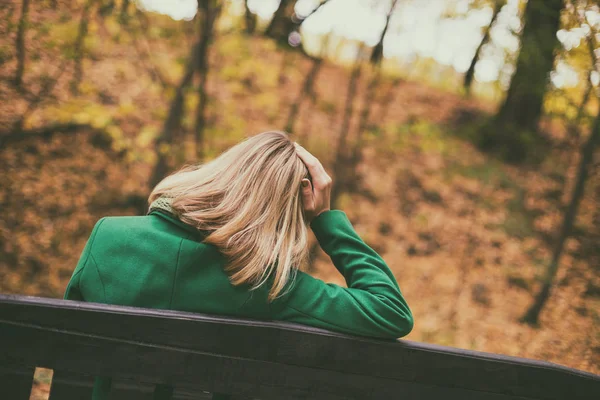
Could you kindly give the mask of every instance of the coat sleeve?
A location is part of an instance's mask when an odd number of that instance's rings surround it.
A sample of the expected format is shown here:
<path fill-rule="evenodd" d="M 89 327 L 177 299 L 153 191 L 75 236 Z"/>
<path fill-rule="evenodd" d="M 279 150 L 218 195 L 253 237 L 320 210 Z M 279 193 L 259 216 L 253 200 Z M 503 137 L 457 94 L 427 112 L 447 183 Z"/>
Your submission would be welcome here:
<path fill-rule="evenodd" d="M 331 258 L 334 265 L 346 280 L 347 288 L 332 284 L 328 284 L 305 273 L 299 272 L 289 291 L 282 299 L 285 304 L 277 312 L 276 319 L 290 321 L 350 334 L 382 338 L 396 338 L 406 336 L 413 329 L 413 315 L 391 271 L 382 258 L 358 236 L 344 212 L 337 210 L 323 212 L 311 222 L 311 227 L 320 245 Z"/>

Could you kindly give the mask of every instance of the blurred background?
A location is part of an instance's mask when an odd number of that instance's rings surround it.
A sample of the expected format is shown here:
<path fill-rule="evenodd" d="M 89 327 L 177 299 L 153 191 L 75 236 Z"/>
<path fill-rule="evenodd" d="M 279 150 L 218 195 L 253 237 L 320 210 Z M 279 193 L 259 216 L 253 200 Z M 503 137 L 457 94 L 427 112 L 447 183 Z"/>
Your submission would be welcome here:
<path fill-rule="evenodd" d="M 248 135 L 271 129 L 286 130 L 320 159 L 334 179 L 334 206 L 346 211 L 361 236 L 387 260 L 413 310 L 416 324 L 408 339 L 477 350 L 542 359 L 600 374 L 600 158 L 595 149 L 599 141 L 600 7 L 595 0 L 3 0 L 0 8 L 0 292 L 61 297 L 94 223 L 104 215 L 144 215 L 150 190 L 163 176 L 185 164 L 210 159 Z M 313 243 L 311 264 L 302 267 L 328 282 L 345 284 L 326 256 Z"/>

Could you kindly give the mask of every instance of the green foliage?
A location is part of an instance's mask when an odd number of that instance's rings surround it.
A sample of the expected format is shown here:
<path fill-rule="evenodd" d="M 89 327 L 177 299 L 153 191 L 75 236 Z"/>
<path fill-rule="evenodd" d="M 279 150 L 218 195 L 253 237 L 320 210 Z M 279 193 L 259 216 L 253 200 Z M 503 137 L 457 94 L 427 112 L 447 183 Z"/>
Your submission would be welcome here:
<path fill-rule="evenodd" d="M 533 218 L 524 205 L 524 191 L 520 189 L 508 204 L 508 212 L 507 216 L 500 226 L 508 235 L 521 239 L 534 236 L 535 233 L 533 223 Z"/>
<path fill-rule="evenodd" d="M 36 39 L 41 37 L 42 38 L 49 34 L 52 30 L 54 26 L 51 22 L 45 21 L 40 22 L 35 28 L 35 33 L 36 31 L 35 37 Z"/>
<path fill-rule="evenodd" d="M 178 27 L 174 26 L 167 26 L 160 28 L 157 33 L 159 38 L 168 39 L 175 37 L 179 35 L 180 30 Z"/>
<path fill-rule="evenodd" d="M 519 127 L 512 124 L 504 124 L 500 129 L 495 120 L 490 120 L 480 131 L 475 143 L 480 149 L 491 153 L 510 163 L 516 163 L 527 162 L 536 164 L 542 161 L 547 151 L 548 144 L 540 134 L 540 133 Z"/>
<path fill-rule="evenodd" d="M 445 172 L 447 180 L 451 180 L 454 176 L 459 175 L 471 179 L 477 180 L 480 184 L 483 190 L 489 191 L 494 189 L 506 191 L 511 195 L 510 199 L 505 203 L 501 201 L 494 201 L 492 197 L 484 195 L 476 197 L 477 204 L 485 209 L 492 210 L 500 208 L 504 208 L 508 211 L 505 219 L 496 226 L 489 226 L 490 229 L 500 228 L 509 235 L 520 239 L 535 236 L 534 223 L 534 217 L 525 205 L 526 190 L 520 186 L 512 179 L 508 175 L 505 171 L 505 166 L 501 161 L 493 159 L 487 159 L 485 162 L 477 164 L 462 164 L 456 163 L 448 167 Z"/>
<path fill-rule="evenodd" d="M 62 56 L 68 59 L 73 59 L 75 55 L 73 43 L 78 34 L 79 24 L 78 20 L 71 18 L 61 24 L 55 24 L 49 34 L 47 40 L 48 43 L 54 43 L 50 46 L 54 47 L 56 45 L 60 46 Z"/>
<path fill-rule="evenodd" d="M 103 58 L 103 54 L 102 42 L 99 36 L 95 35 L 88 35 L 85 37 L 84 44 L 82 49 L 82 53 L 94 60 L 99 60 Z"/>
<path fill-rule="evenodd" d="M 331 115 L 336 113 L 336 104 L 332 101 L 330 101 L 326 99 L 318 99 L 316 104 L 319 110 L 327 114 Z"/>
<path fill-rule="evenodd" d="M 222 66 L 218 72 L 221 78 L 233 86 L 235 92 L 254 92 L 271 90 L 276 88 L 278 83 L 277 78 L 278 66 L 250 53 L 248 39 L 242 36 L 235 35 L 231 35 L 223 38 L 218 41 L 217 51 L 220 57 L 226 58 L 230 61 Z"/>
<path fill-rule="evenodd" d="M 412 146 L 425 153 L 429 153 L 445 155 L 457 150 L 455 144 L 451 141 L 447 132 L 438 125 L 424 119 L 418 119 L 410 119 L 406 124 L 396 125 L 392 145 L 395 148 L 400 149 L 408 146 Z"/>

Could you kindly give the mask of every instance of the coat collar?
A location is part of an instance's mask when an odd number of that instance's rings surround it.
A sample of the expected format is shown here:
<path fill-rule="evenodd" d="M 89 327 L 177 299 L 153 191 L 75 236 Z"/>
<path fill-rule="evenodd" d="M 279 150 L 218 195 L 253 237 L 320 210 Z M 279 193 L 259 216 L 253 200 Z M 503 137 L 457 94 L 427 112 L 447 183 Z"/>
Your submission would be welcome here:
<path fill-rule="evenodd" d="M 149 210 L 148 215 L 155 215 L 160 217 L 166 220 L 199 237 L 203 240 L 207 236 L 205 232 L 203 232 L 188 224 L 180 220 L 175 213 L 170 204 L 172 199 L 166 198 L 159 198 L 153 202 L 150 206 Z"/>

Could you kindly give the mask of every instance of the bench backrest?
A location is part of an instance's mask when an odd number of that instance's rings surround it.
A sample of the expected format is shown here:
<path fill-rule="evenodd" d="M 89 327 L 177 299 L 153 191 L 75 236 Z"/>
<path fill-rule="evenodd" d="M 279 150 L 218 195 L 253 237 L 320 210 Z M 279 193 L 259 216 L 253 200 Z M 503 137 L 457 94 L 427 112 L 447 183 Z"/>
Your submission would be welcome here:
<path fill-rule="evenodd" d="M 600 399 L 600 376 L 546 362 L 406 341 L 382 341 L 344 335 L 294 324 L 248 320 L 180 312 L 144 309 L 21 296 L 0 295 L 0 393 L 13 393 L 7 399 L 28 399 L 34 366 L 50 368 L 56 371 L 50 399 L 85 398 L 91 392 L 91 376 L 113 376 L 117 383 L 113 389 L 127 399 L 151 398 L 155 385 L 169 385 L 175 388 L 175 398 L 200 398 L 201 393 L 214 392 L 264 399 L 475 399 L 488 400 L 525 399 Z"/>

